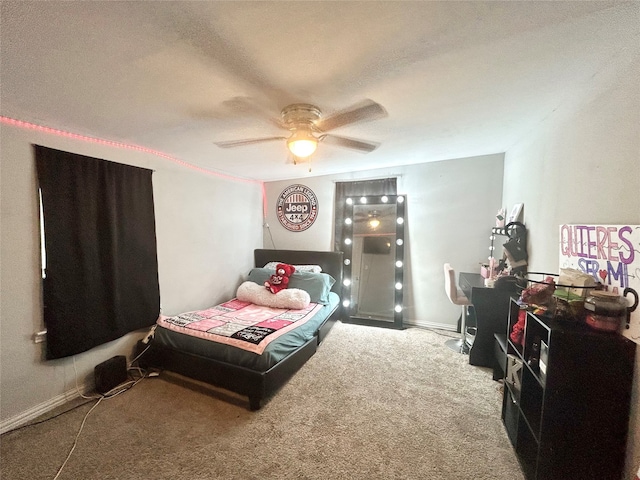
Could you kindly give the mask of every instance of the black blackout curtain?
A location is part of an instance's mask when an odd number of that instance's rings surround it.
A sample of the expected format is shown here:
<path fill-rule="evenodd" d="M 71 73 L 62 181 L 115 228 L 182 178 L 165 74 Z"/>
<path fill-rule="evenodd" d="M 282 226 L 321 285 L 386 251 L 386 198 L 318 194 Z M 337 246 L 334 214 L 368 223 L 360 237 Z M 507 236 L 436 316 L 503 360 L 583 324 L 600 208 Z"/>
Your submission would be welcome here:
<path fill-rule="evenodd" d="M 111 162 L 35 145 L 35 155 L 43 208 L 46 261 L 46 276 L 43 282 L 44 318 L 47 333 L 47 360 L 73 355 L 118 338 L 129 332 L 152 325 L 157 319 L 160 305 L 154 211 L 151 170 Z"/>

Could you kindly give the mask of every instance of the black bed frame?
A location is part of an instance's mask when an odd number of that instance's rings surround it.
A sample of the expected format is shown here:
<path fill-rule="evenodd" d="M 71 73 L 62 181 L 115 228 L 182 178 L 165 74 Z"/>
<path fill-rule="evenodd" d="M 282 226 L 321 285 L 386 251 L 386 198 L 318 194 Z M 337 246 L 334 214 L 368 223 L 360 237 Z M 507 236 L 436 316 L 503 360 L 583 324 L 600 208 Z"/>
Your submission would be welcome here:
<path fill-rule="evenodd" d="M 149 349 L 139 360 L 140 366 L 144 368 L 157 368 L 173 372 L 244 395 L 248 396 L 250 409 L 257 410 L 265 399 L 271 396 L 289 380 L 316 351 L 318 346 L 324 339 L 340 316 L 342 309 L 340 305 L 318 329 L 314 337 L 268 370 L 259 371 L 185 352 L 151 342 Z M 262 267 L 270 261 L 278 261 L 291 264 L 312 264 L 321 266 L 323 271 L 337 279 L 331 290 L 340 295 L 342 286 L 343 252 L 255 249 L 254 254 L 254 263 L 256 267 Z"/>

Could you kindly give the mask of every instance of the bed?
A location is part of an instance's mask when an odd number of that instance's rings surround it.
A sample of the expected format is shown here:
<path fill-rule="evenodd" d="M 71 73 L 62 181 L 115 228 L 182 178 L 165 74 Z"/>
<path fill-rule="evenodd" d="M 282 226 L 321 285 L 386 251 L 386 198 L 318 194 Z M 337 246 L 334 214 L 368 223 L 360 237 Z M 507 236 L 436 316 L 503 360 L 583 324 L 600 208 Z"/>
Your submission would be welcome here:
<path fill-rule="evenodd" d="M 258 410 L 267 398 L 271 396 L 294 375 L 315 352 L 340 316 L 341 308 L 340 299 L 342 280 L 343 254 L 338 252 L 256 249 L 254 253 L 254 267 L 245 279 L 260 285 L 272 271 L 264 266 L 273 261 L 295 265 L 319 265 L 323 273 L 318 275 L 299 272 L 292 277 L 291 288 L 309 290 L 312 302 L 307 311 L 277 312 L 286 318 L 290 313 L 305 320 L 298 320 L 299 325 L 287 325 L 286 332 L 276 332 L 270 341 L 255 342 L 256 347 L 229 337 L 225 339 L 197 331 L 186 330 L 193 325 L 201 325 L 211 309 L 220 308 L 230 311 L 236 308 L 244 308 L 245 304 L 239 305 L 236 297 L 204 311 L 188 312 L 172 317 L 159 317 L 149 348 L 139 360 L 140 367 L 166 370 L 247 396 L 251 410 Z M 325 286 L 321 300 L 315 297 L 316 276 L 326 279 L 328 275 L 336 282 Z M 254 332 L 243 329 L 244 336 L 252 336 Z M 312 283 L 305 283 L 308 278 L 312 278 Z M 195 319 L 198 323 L 189 323 Z"/>

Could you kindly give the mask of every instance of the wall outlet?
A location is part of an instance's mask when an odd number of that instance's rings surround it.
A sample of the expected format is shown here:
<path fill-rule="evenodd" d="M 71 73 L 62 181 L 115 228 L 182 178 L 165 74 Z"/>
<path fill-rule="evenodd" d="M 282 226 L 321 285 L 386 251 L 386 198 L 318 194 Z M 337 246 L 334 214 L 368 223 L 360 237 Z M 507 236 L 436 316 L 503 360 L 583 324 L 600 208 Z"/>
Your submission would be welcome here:
<path fill-rule="evenodd" d="M 39 332 L 34 333 L 33 338 L 34 343 L 39 344 L 37 343 L 42 343 L 46 341 L 46 336 L 47 332 L 48 331 L 44 330 Z"/>

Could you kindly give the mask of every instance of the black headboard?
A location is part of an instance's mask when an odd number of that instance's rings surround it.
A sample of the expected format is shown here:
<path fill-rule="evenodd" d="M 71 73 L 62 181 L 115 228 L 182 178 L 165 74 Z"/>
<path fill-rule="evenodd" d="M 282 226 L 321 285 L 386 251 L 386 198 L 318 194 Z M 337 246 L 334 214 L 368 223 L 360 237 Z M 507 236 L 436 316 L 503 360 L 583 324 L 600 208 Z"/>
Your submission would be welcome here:
<path fill-rule="evenodd" d="M 331 290 L 340 295 L 342 290 L 343 252 L 288 250 L 256 249 L 254 252 L 254 261 L 256 267 L 262 267 L 269 262 L 274 261 L 290 264 L 305 265 L 320 265 L 323 272 L 332 276 L 336 281 Z"/>

